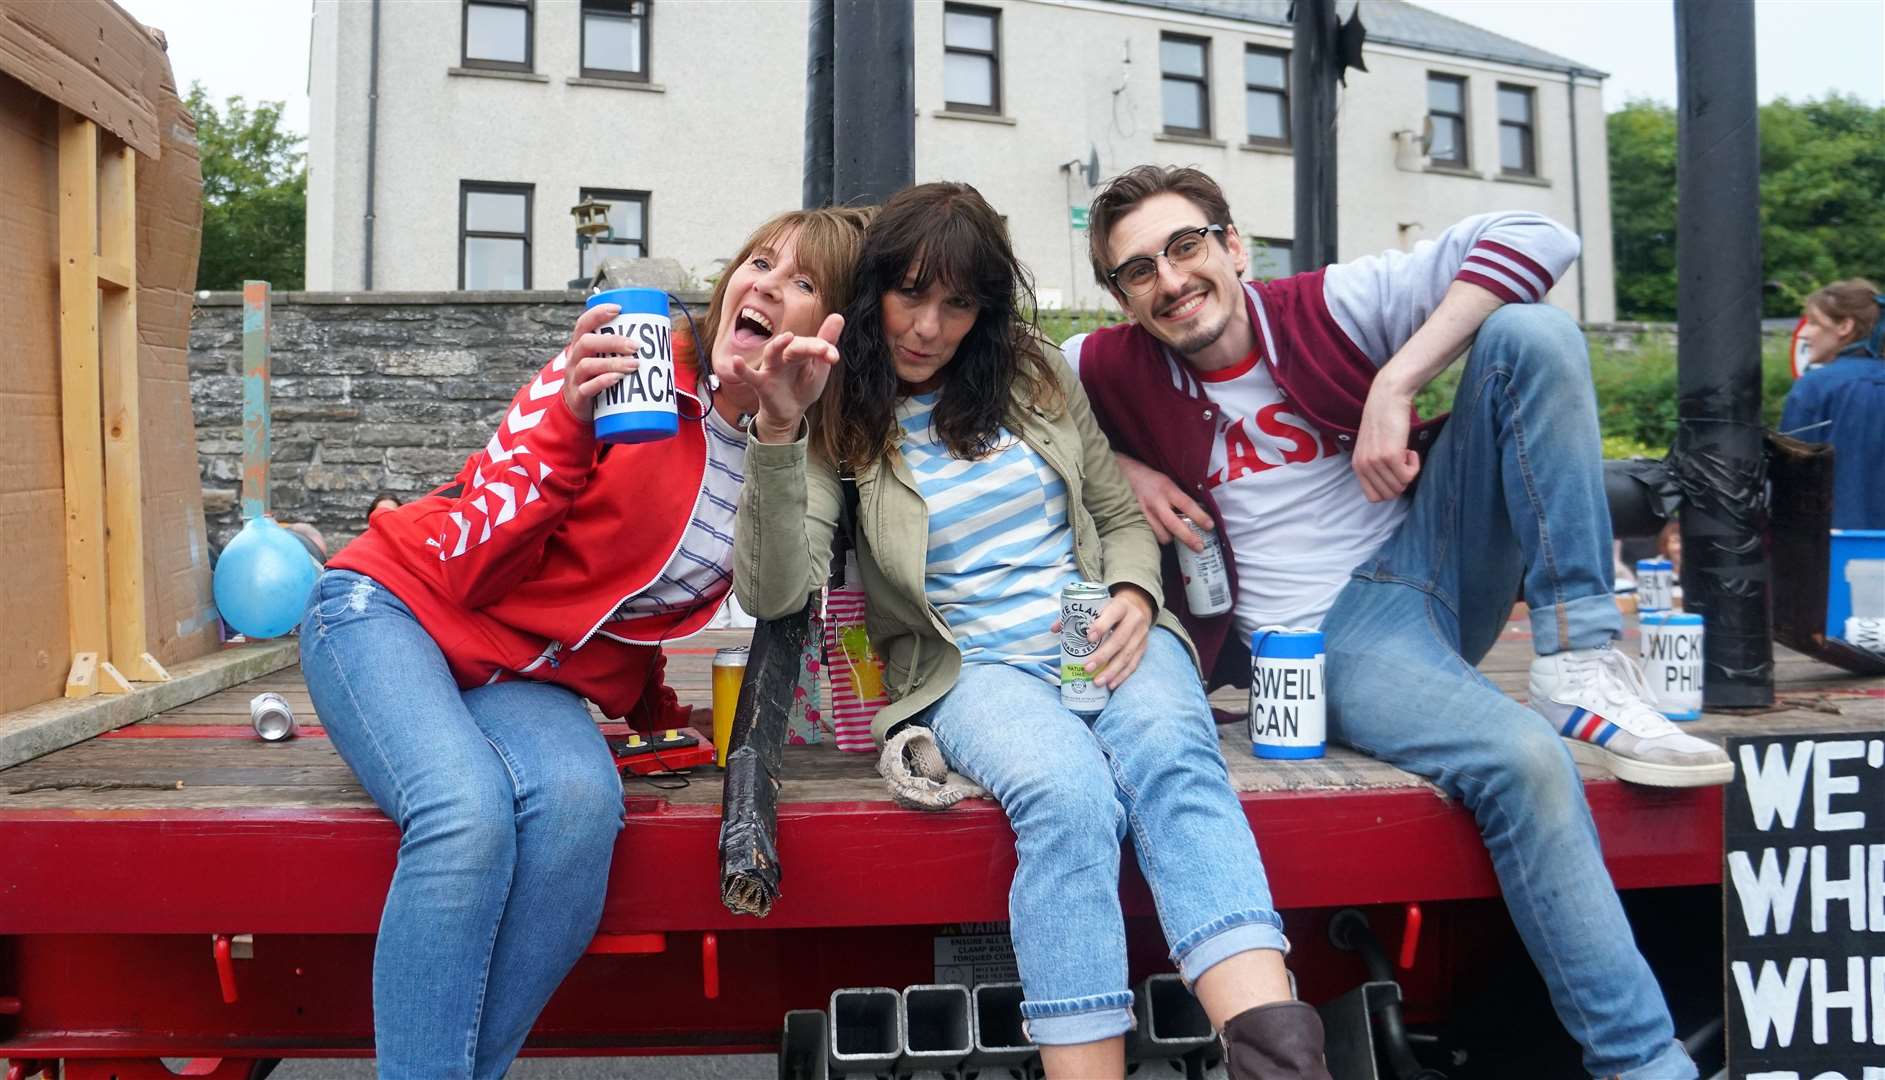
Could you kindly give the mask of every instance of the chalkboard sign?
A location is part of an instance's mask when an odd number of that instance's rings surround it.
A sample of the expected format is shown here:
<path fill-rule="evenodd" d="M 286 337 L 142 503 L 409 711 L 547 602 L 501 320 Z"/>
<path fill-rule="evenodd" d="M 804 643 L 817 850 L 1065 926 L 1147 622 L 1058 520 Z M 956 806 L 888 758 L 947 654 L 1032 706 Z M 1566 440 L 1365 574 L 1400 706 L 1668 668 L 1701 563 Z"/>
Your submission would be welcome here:
<path fill-rule="evenodd" d="M 1730 738 L 1727 751 L 1737 764 L 1737 777 L 1726 793 L 1724 829 L 1725 981 L 1729 1080 L 1885 1080 L 1885 733 Z"/>

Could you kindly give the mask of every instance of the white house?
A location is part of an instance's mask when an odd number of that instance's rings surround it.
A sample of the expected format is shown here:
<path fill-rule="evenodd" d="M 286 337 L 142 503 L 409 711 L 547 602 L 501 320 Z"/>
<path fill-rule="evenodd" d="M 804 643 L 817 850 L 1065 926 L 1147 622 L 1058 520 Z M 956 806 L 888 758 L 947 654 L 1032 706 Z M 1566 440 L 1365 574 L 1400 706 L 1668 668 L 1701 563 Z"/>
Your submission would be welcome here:
<path fill-rule="evenodd" d="M 763 217 L 799 202 L 808 6 L 798 0 L 315 0 L 309 149 L 307 288 L 410 290 L 556 288 L 581 275 L 570 208 L 588 194 L 610 202 L 614 241 L 589 253 L 669 256 L 705 282 Z M 1083 210 L 1092 193 L 1084 166 L 1097 159 L 1101 179 L 1143 162 L 1198 164 L 1225 184 L 1239 228 L 1261 247 L 1254 274 L 1289 270 L 1293 180 L 1285 0 L 916 0 L 917 178 L 973 182 L 1007 218 L 1046 306 L 1095 307 L 1108 303 L 1086 267 Z M 1397 0 L 1366 0 L 1367 72 L 1351 72 L 1338 109 L 1339 254 L 1344 258 L 1412 243 L 1469 214 L 1495 208 L 1539 209 L 1576 228 L 1586 241 L 1581 266 L 1552 293 L 1552 301 L 1591 322 L 1615 315 L 1602 77 L 1570 60 Z"/>

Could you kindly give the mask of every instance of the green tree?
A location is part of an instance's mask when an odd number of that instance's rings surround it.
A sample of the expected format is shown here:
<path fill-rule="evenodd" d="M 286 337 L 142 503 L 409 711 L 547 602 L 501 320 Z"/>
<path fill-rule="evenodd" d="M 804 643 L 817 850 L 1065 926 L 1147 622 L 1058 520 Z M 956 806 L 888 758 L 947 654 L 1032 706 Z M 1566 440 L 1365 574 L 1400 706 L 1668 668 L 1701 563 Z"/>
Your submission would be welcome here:
<path fill-rule="evenodd" d="M 303 138 L 281 128 L 282 102 L 262 102 L 251 109 L 241 96 L 230 96 L 219 110 L 200 83 L 193 83 L 186 101 L 195 118 L 203 178 L 204 216 L 197 289 L 239 289 L 244 279 L 267 280 L 278 290 L 302 288 L 305 270 L 306 172 L 300 145 Z"/>
<path fill-rule="evenodd" d="M 1821 284 L 1847 277 L 1885 278 L 1885 111 L 1851 97 L 1832 96 L 1798 104 L 1782 98 L 1760 108 L 1762 250 L 1764 279 L 1778 286 L 1766 295 L 1764 315 L 1797 315 L 1803 298 Z M 1613 230 L 1619 314 L 1626 318 L 1669 319 L 1675 318 L 1676 151 L 1676 114 L 1669 105 L 1637 99 L 1608 117 Z"/>

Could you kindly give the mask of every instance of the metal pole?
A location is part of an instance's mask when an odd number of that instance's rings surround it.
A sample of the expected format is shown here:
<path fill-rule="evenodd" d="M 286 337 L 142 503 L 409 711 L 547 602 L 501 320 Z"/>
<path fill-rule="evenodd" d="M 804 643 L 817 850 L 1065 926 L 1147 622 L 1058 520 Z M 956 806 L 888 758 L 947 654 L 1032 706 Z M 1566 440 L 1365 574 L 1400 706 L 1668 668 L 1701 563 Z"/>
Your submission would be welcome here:
<path fill-rule="evenodd" d="M 1573 229 L 1582 238 L 1584 231 L 1581 200 L 1581 178 L 1578 121 L 1576 102 L 1579 70 L 1574 68 L 1567 73 L 1567 80 L 1571 161 L 1571 189 L 1573 205 Z M 1587 319 L 1586 301 L 1587 297 L 1585 263 L 1581 260 L 1576 264 L 1577 284 L 1577 316 L 1580 323 Z"/>
<path fill-rule="evenodd" d="M 1705 618 L 1705 705 L 1709 707 L 1764 707 L 1774 701 L 1769 601 L 1770 574 L 1762 540 L 1765 475 L 1761 426 L 1760 320 L 1762 289 L 1758 191 L 1759 157 L 1755 67 L 1755 19 L 1752 0 L 1676 0 L 1675 13 L 1678 72 L 1678 434 L 1671 460 L 1685 499 L 1681 513 L 1685 606 Z"/>
<path fill-rule="evenodd" d="M 246 280 L 243 285 L 243 466 L 240 497 L 242 518 L 246 522 L 270 514 L 270 480 L 271 432 L 270 401 L 271 378 L 270 343 L 271 330 L 271 285 L 265 281 Z"/>
<path fill-rule="evenodd" d="M 1336 261 L 1336 81 L 1340 70 L 1337 52 L 1337 26 L 1333 0 L 1296 0 L 1294 43 L 1290 62 L 1291 114 L 1290 118 L 1294 148 L 1294 254 L 1298 270 L 1311 270 Z"/>
<path fill-rule="evenodd" d="M 834 132 L 844 132 L 844 140 L 834 140 L 833 200 L 840 203 L 879 203 L 914 180 L 914 0 L 835 0 Z"/>
<path fill-rule="evenodd" d="M 380 23 L 380 0 L 373 0 L 371 10 L 367 143 L 363 253 L 363 289 L 371 291 L 374 286 L 374 238 L 376 218 L 375 205 L 375 191 Z"/>
<path fill-rule="evenodd" d="M 807 209 L 827 206 L 833 201 L 833 108 L 834 22 L 833 0 L 812 0 L 809 17 L 803 162 L 802 206 Z"/>

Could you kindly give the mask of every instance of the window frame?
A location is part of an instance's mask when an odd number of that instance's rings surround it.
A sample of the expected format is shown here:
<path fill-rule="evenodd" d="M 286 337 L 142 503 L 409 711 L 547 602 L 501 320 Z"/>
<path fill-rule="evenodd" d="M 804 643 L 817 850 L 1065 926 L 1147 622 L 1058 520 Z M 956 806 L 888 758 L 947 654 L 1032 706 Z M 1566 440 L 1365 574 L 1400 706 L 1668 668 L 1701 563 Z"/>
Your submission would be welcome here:
<path fill-rule="evenodd" d="M 534 184 L 485 181 L 461 180 L 459 186 L 458 242 L 458 291 L 466 291 L 466 241 L 472 238 L 523 239 L 523 290 L 530 290 L 533 286 L 532 266 L 534 251 Z M 468 195 L 473 193 L 520 194 L 524 196 L 524 230 L 522 234 L 484 230 L 467 230 Z"/>
<path fill-rule="evenodd" d="M 1460 135 L 1457 157 L 1441 158 L 1435 157 L 1429 152 L 1429 161 L 1436 167 L 1471 170 L 1470 104 L 1469 91 L 1470 84 L 1468 76 L 1429 70 L 1426 74 L 1426 85 L 1428 100 L 1427 117 L 1441 116 L 1452 117 L 1458 121 Z M 1450 82 L 1458 85 L 1461 111 L 1457 114 L 1435 110 L 1431 103 L 1431 86 L 1434 81 Z"/>
<path fill-rule="evenodd" d="M 1249 279 L 1254 281 L 1277 280 L 1293 276 L 1298 272 L 1296 268 L 1293 238 L 1266 237 L 1244 232 L 1246 247 L 1254 253 L 1257 244 L 1266 250 L 1288 252 L 1287 272 L 1272 278 L 1258 278 L 1255 273 L 1255 260 L 1252 261 Z"/>
<path fill-rule="evenodd" d="M 1288 149 L 1294 145 L 1290 110 L 1291 94 L 1290 50 L 1247 42 L 1245 47 L 1246 67 L 1245 71 L 1246 113 L 1245 137 L 1246 145 Z M 1283 133 L 1280 138 L 1268 136 L 1255 136 L 1250 133 L 1249 95 L 1253 92 L 1280 95 L 1283 104 L 1282 115 Z M 1252 54 L 1263 54 L 1273 56 L 1281 60 L 1283 65 L 1283 82 L 1281 87 L 1254 85 L 1249 82 L 1247 58 Z"/>
<path fill-rule="evenodd" d="M 642 252 L 634 258 L 649 258 L 651 226 L 651 192 L 647 190 L 580 187 L 578 203 L 594 198 L 600 201 L 633 202 L 640 204 L 641 222 L 641 237 L 638 242 Z M 592 239 L 585 249 L 599 245 L 613 246 L 626 245 L 630 241 L 618 240 L 601 241 Z M 605 256 L 598 254 L 598 261 Z"/>
<path fill-rule="evenodd" d="M 1495 105 L 1499 103 L 1496 95 L 1509 91 L 1523 93 L 1527 103 L 1527 122 L 1521 123 L 1506 120 L 1502 107 L 1497 110 L 1500 139 L 1500 172 L 1501 176 L 1532 178 L 1539 178 L 1537 132 L 1537 87 L 1522 84 L 1501 82 L 1496 84 Z M 1528 159 L 1528 167 L 1516 168 L 1507 166 L 1504 157 L 1503 133 L 1508 126 L 1524 133 L 1523 158 Z"/>
<path fill-rule="evenodd" d="M 583 0 L 578 4 L 579 26 L 578 66 L 580 77 L 646 84 L 651 80 L 652 58 L 652 18 L 653 0 L 631 0 L 631 7 L 639 6 L 641 10 L 640 56 L 641 70 L 637 72 L 624 72 L 616 69 L 592 68 L 586 65 L 586 47 L 587 27 L 590 8 L 588 0 Z M 612 12 L 597 12 L 606 18 L 622 18 L 624 22 L 636 19 L 635 15 L 621 17 Z"/>
<path fill-rule="evenodd" d="M 461 27 L 460 66 L 464 68 L 534 73 L 535 5 L 535 0 L 461 0 Z M 522 9 L 525 17 L 525 59 L 522 63 L 469 57 L 468 53 L 469 35 L 469 10 L 474 5 L 486 7 Z"/>
<path fill-rule="evenodd" d="M 943 5 L 944 17 L 943 49 L 946 67 L 948 54 L 954 53 L 987 58 L 991 64 L 991 106 L 955 102 L 948 99 L 945 78 L 944 109 L 951 112 L 996 116 L 1003 116 L 1001 10 L 970 4 L 948 2 Z M 987 51 L 960 46 L 953 46 L 948 43 L 947 22 L 949 14 L 959 14 L 990 19 L 992 48 Z"/>
<path fill-rule="evenodd" d="M 1211 58 L 1212 38 L 1162 31 L 1159 38 L 1161 59 L 1160 76 L 1161 132 L 1169 136 L 1208 139 L 1213 138 L 1213 106 L 1211 90 L 1212 67 Z M 1197 84 L 1203 90 L 1201 117 L 1205 125 L 1201 128 L 1175 127 L 1167 122 L 1163 112 L 1163 88 L 1167 79 Z M 1202 76 L 1168 74 L 1163 66 L 1162 47 L 1167 42 L 1191 44 L 1199 47 L 1202 60 Z"/>

